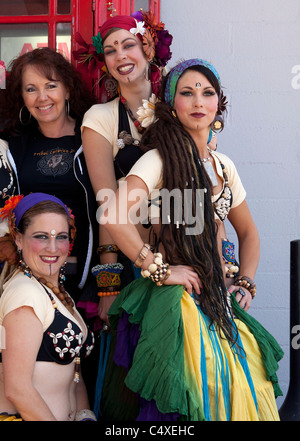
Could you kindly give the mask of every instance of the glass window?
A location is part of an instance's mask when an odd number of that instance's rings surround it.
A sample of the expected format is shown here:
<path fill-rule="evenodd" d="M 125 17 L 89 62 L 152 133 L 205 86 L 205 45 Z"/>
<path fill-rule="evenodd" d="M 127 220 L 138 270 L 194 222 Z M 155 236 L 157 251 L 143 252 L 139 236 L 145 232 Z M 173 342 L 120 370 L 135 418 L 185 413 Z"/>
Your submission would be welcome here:
<path fill-rule="evenodd" d="M 49 0 L 0 0 L 0 15 L 5 16 L 12 16 L 35 15 L 49 14 L 49 8 L 48 6 Z"/>
<path fill-rule="evenodd" d="M 7 69 L 11 60 L 24 53 L 30 51 L 38 47 L 48 46 L 48 24 L 41 24 L 35 23 L 33 24 L 0 24 L 0 60 L 4 61 Z"/>
<path fill-rule="evenodd" d="M 71 12 L 71 0 L 57 0 L 57 14 L 70 14 Z"/>
<path fill-rule="evenodd" d="M 57 32 L 56 30 L 57 36 L 57 50 L 63 53 L 64 56 L 70 61 L 71 61 L 71 23 L 58 23 L 57 26 Z"/>

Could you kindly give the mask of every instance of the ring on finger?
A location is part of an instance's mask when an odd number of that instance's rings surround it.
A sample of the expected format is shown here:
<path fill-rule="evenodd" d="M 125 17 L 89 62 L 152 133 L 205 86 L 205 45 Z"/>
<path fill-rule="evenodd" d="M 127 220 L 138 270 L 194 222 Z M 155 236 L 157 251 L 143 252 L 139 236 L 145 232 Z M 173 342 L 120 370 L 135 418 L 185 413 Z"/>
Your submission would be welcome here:
<path fill-rule="evenodd" d="M 242 288 L 239 288 L 238 291 L 241 295 L 243 298 L 246 294 Z"/>

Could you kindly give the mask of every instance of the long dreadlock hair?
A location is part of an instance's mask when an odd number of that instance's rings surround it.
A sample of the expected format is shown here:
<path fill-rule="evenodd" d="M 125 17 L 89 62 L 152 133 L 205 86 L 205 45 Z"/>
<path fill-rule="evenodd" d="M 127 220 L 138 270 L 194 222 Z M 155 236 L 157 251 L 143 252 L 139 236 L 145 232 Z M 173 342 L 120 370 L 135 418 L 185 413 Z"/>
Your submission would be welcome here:
<path fill-rule="evenodd" d="M 196 196 L 196 189 L 204 189 L 204 218 L 203 233 L 194 235 L 186 234 L 187 225 L 176 225 L 174 205 L 170 206 L 170 223 L 162 223 L 160 234 L 160 239 L 164 247 L 167 261 L 171 264 L 181 264 L 191 266 L 198 275 L 202 283 L 201 295 L 199 297 L 199 302 L 203 311 L 211 320 L 211 327 L 213 322 L 222 337 L 222 331 L 224 337 L 233 345 L 237 339 L 227 299 L 227 293 L 224 281 L 217 241 L 217 227 L 214 217 L 214 211 L 211 199 L 212 193 L 212 186 L 209 178 L 199 159 L 198 149 L 193 139 L 178 120 L 172 114 L 172 110 L 169 105 L 162 101 L 157 103 L 155 109 L 156 123 L 149 127 L 142 137 L 141 146 L 143 152 L 155 148 L 159 151 L 163 162 L 163 187 L 169 191 L 179 189 L 183 194 L 185 189 L 190 188 L 192 196 L 193 217 L 197 217 Z M 184 213 L 185 198 L 181 198 L 182 204 L 182 213 Z"/>

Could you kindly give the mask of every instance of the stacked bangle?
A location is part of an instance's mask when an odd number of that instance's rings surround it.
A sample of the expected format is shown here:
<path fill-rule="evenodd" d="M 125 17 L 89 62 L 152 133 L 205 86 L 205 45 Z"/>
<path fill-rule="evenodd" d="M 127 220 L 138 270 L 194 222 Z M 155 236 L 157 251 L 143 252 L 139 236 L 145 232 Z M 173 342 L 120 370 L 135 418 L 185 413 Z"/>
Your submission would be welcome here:
<path fill-rule="evenodd" d="M 92 273 L 96 278 L 97 284 L 99 288 L 98 296 L 101 297 L 119 294 L 120 290 L 121 280 L 120 275 L 123 269 L 123 265 L 119 263 L 114 263 L 110 264 L 97 265 L 92 268 Z"/>
<path fill-rule="evenodd" d="M 135 262 L 134 261 L 134 266 L 140 268 L 148 253 L 151 247 L 149 244 L 145 243 L 142 248 Z"/>
<path fill-rule="evenodd" d="M 105 245 L 101 245 L 97 248 L 97 252 L 99 255 L 107 253 L 116 253 L 120 250 L 119 249 L 115 244 L 109 244 Z"/>
<path fill-rule="evenodd" d="M 256 285 L 253 280 L 252 281 L 249 277 L 243 276 L 239 276 L 234 280 L 234 284 L 238 286 L 242 286 L 248 290 L 253 298 L 255 297 L 256 293 Z"/>
<path fill-rule="evenodd" d="M 169 264 L 165 264 L 162 260 L 162 254 L 160 253 L 155 253 L 154 256 L 154 261 L 153 263 L 149 265 L 147 270 L 143 270 L 141 271 L 141 275 L 146 278 L 150 278 L 153 282 L 155 282 L 157 286 L 162 286 L 167 279 L 170 275 L 171 274 L 171 270 L 169 268 Z"/>

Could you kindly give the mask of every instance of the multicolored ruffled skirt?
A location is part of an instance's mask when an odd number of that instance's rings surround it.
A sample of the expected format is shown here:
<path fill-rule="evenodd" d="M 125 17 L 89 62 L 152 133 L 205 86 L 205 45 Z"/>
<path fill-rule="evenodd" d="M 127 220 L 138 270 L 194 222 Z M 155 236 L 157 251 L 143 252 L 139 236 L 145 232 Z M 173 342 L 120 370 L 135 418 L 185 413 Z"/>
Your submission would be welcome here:
<path fill-rule="evenodd" d="M 261 420 L 270 421 L 279 420 L 275 398 L 282 394 L 278 384 L 276 372 L 283 353 L 275 339 L 252 317 L 248 313 L 241 309 L 233 295 L 231 299 L 235 319 L 233 324 L 238 331 L 238 337 L 234 346 L 230 345 L 226 339 L 221 337 L 209 319 L 182 286 L 166 286 L 158 287 L 148 279 L 139 278 L 122 290 L 109 311 L 111 325 L 116 331 L 104 381 L 102 396 L 102 410 L 104 419 L 150 421 L 254 421 Z"/>

